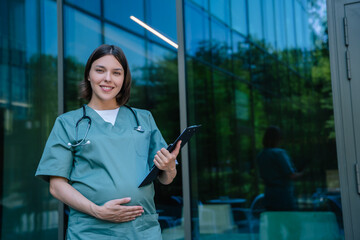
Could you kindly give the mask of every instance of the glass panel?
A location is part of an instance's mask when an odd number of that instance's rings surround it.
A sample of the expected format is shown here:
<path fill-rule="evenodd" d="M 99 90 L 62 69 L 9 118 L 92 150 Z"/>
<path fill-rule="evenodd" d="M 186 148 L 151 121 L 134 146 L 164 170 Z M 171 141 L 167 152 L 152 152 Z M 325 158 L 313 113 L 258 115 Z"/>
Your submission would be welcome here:
<path fill-rule="evenodd" d="M 0 84 L 0 171 L 1 178 L 0 183 L 0 239 L 56 239 L 58 228 L 58 203 L 54 198 L 50 197 L 48 184 L 38 179 L 34 175 L 45 143 L 57 114 L 57 37 L 56 2 L 47 0 L 35 1 L 6 1 L 1 2 L 0 17 L 0 67 L 1 71 Z"/>
<path fill-rule="evenodd" d="M 290 49 L 292 49 L 296 47 L 295 31 L 294 14 L 294 6 L 293 1 L 295 0 L 292 0 L 288 1 L 284 1 L 285 5 L 285 18 L 287 42 L 287 47 Z"/>
<path fill-rule="evenodd" d="M 133 16 L 137 18 L 142 21 L 144 21 L 144 0 L 131 0 L 133 1 L 121 0 L 116 1 L 108 0 L 103 0 L 104 4 L 104 15 L 106 19 L 128 29 L 128 30 L 133 31 L 142 35 L 145 33 L 145 29 L 137 24 L 137 23 L 130 19 L 130 16 Z"/>
<path fill-rule="evenodd" d="M 232 28 L 239 32 L 245 36 L 247 36 L 248 32 L 247 23 L 247 17 L 246 4 L 246 0 L 231 0 L 231 12 L 232 24 Z"/>
<path fill-rule="evenodd" d="M 296 28 L 294 14 L 294 4 L 293 0 L 289 1 L 285 1 L 285 9 L 287 36 L 287 46 L 289 51 L 288 52 L 288 59 L 290 66 L 294 68 L 297 67 L 298 57 L 297 45 L 296 40 Z"/>
<path fill-rule="evenodd" d="M 96 19 L 65 5 L 64 10 L 64 34 L 65 38 L 64 39 L 65 45 L 64 50 L 65 58 L 70 58 L 71 56 L 75 60 L 80 62 L 86 64 L 87 59 L 92 51 L 94 49 L 101 44 L 101 26 L 100 21 Z"/>
<path fill-rule="evenodd" d="M 282 57 L 283 50 L 285 50 L 287 46 L 286 39 L 285 17 L 284 2 L 284 0 L 274 0 L 275 17 L 276 27 L 276 35 L 277 45 L 277 49 L 279 52 L 280 57 Z"/>
<path fill-rule="evenodd" d="M 81 105 L 81 101 L 78 97 L 78 85 L 83 77 L 83 73 L 87 59 L 93 50 L 101 44 L 101 26 L 100 21 L 70 7 L 66 6 L 64 8 L 64 57 L 65 55 L 64 64 L 64 75 L 65 81 L 64 85 L 66 96 L 65 107 L 65 111 L 76 109 Z"/>
<path fill-rule="evenodd" d="M 248 1 L 249 21 L 249 34 L 252 39 L 259 44 L 263 39 L 263 22 L 262 15 L 263 17 L 262 11 L 262 7 L 261 0 L 251 0 L 253 1 Z"/>
<path fill-rule="evenodd" d="M 141 38 L 108 24 L 106 24 L 104 29 L 105 37 L 105 44 L 113 44 L 122 48 L 122 49 L 126 55 L 131 70 L 132 82 L 132 95 L 137 97 L 144 96 L 144 94 L 134 94 L 134 91 L 138 91 L 137 88 L 146 85 L 147 74 L 145 70 L 144 72 L 146 62 L 145 41 Z M 146 99 L 141 99 L 143 100 L 139 102 L 142 102 Z"/>
<path fill-rule="evenodd" d="M 176 7 L 176 0 L 152 0 L 150 1 L 146 1 L 146 23 L 153 28 L 166 37 L 172 41 L 176 43 L 177 42 Z M 166 46 L 171 46 L 163 40 L 151 33 L 147 32 L 150 39 L 160 43 Z"/>
<path fill-rule="evenodd" d="M 194 5 L 186 1 L 185 4 L 185 31 L 186 53 L 197 57 L 201 59 L 209 62 L 211 61 L 210 52 L 211 49 L 210 44 L 210 36 L 209 29 L 210 27 L 208 14 Z M 195 22 L 198 24 L 193 24 Z"/>
<path fill-rule="evenodd" d="M 232 50 L 231 48 L 230 29 L 223 24 L 218 21 L 212 18 L 211 23 L 211 37 L 212 35 L 211 44 L 211 54 L 212 64 L 216 66 L 221 67 L 227 70 L 232 71 L 232 63 L 231 54 Z"/>
<path fill-rule="evenodd" d="M 219 0 L 211 0 L 209 1 L 210 5 L 210 8 L 211 14 L 223 22 L 228 25 L 230 25 L 230 15 L 229 4 L 229 0 L 217 1 Z"/>
<path fill-rule="evenodd" d="M 177 53 L 154 44 L 148 44 L 148 60 L 145 70 L 148 73 L 147 84 L 144 88 L 146 99 L 136 106 L 147 109 L 151 111 L 162 134 L 167 143 L 173 142 L 179 134 L 179 117 L 178 84 L 177 57 Z M 177 167 L 177 176 L 171 185 L 155 184 L 155 203 L 159 216 L 159 220 L 162 230 L 163 239 L 175 239 L 184 235 L 184 221 L 182 212 L 183 206 L 183 202 L 181 170 L 181 163 Z M 177 160 L 181 161 L 180 155 Z M 133 94 L 136 99 L 138 97 Z"/>
<path fill-rule="evenodd" d="M 264 46 L 267 51 L 272 52 L 274 49 L 275 51 L 276 43 L 275 22 L 274 9 L 273 0 L 263 0 L 264 14 L 264 30 L 265 46 Z"/>
<path fill-rule="evenodd" d="M 101 13 L 101 0 L 88 0 L 84 1 L 74 0 L 65 0 L 65 3 L 68 3 L 75 6 L 80 8 L 93 14 L 100 15 Z"/>
<path fill-rule="evenodd" d="M 250 32 L 255 40 L 251 42 L 236 31 L 232 31 L 232 47 L 233 73 L 228 71 L 224 60 L 210 64 L 196 57 L 206 55 L 206 48 L 199 48 L 195 56 L 187 55 L 187 78 L 188 122 L 199 123 L 204 126 L 190 145 L 190 171 L 193 239 L 282 239 L 287 236 L 294 240 L 306 234 L 305 238 L 311 240 L 321 236 L 325 239 L 343 239 L 343 228 L 341 204 L 332 113 L 328 52 L 327 43 L 321 41 L 317 34 L 311 53 L 309 47 L 297 47 L 297 32 L 305 35 L 302 39 L 307 39 L 320 30 L 307 26 L 310 20 L 316 22 L 324 13 L 311 14 L 306 4 L 301 6 L 301 12 L 299 16 L 300 6 L 292 4 L 299 1 L 287 2 L 283 0 L 265 1 L 248 1 Z M 215 38 L 221 42 L 227 42 L 227 25 L 211 19 L 211 39 Z M 278 125 L 282 133 L 282 141 L 270 146 L 263 140 L 266 130 L 271 125 Z M 292 230 L 293 225 L 300 229 L 306 226 L 313 230 L 304 232 Z M 206 14 L 198 14 L 198 23 L 209 18 Z M 303 68 L 298 67 L 299 56 L 303 56 L 305 64 Z M 264 32 L 265 47 L 257 40 L 262 40 L 262 32 Z M 300 17 L 304 23 L 296 22 L 294 17 Z M 192 12 L 203 11 L 193 6 Z M 277 46 L 277 54 L 271 54 Z M 216 59 L 217 55 L 212 51 L 212 57 Z M 189 23 L 186 27 L 193 27 Z"/>
<path fill-rule="evenodd" d="M 208 10 L 208 0 L 190 0 L 190 1 L 194 2 L 206 10 Z M 189 0 L 188 0 L 185 2 L 189 2 Z"/>
<path fill-rule="evenodd" d="M 250 52 L 249 45 L 246 39 L 241 36 L 237 33 L 233 32 L 232 36 L 233 40 L 233 54 L 232 59 L 233 57 L 234 70 L 234 74 L 247 81 L 251 80 L 250 79 L 249 67 L 250 56 Z"/>

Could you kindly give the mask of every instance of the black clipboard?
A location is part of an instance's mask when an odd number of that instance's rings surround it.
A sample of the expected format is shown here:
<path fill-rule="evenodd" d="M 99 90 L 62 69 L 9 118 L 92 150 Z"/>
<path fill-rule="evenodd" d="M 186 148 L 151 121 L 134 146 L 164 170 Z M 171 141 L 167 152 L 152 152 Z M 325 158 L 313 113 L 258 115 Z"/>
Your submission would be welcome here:
<path fill-rule="evenodd" d="M 167 149 L 170 152 L 172 152 L 175 148 L 177 144 L 177 142 L 181 140 L 181 145 L 180 150 L 190 139 L 198 130 L 201 126 L 202 125 L 194 125 L 186 128 L 173 143 L 168 146 Z M 147 176 L 144 179 L 139 186 L 139 188 L 146 185 L 150 184 L 158 175 L 161 170 L 159 169 L 154 165 L 151 169 Z"/>

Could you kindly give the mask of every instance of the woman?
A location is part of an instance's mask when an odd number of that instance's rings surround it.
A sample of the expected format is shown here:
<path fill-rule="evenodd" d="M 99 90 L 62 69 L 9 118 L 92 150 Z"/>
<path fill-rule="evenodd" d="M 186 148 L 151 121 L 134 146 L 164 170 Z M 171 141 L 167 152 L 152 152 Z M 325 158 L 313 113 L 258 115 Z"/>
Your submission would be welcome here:
<path fill-rule="evenodd" d="M 129 67 L 125 56 L 121 49 L 112 45 L 100 45 L 90 56 L 85 67 L 84 78 L 81 84 L 81 97 L 87 100 L 88 104 L 77 110 L 63 114 L 57 118 L 46 145 L 37 170 L 36 175 L 50 182 L 50 192 L 53 196 L 69 206 L 70 210 L 67 234 L 67 239 L 162 239 L 153 198 L 154 194 L 153 184 L 138 188 L 139 185 L 154 164 L 162 171 L 158 178 L 161 183 L 170 184 L 176 175 L 176 165 L 175 160 L 180 150 L 180 141 L 172 154 L 165 149 L 166 144 L 150 112 L 143 110 L 129 108 L 125 106 L 130 96 L 131 77 Z"/>
<path fill-rule="evenodd" d="M 284 149 L 279 148 L 279 145 L 282 138 L 280 128 L 276 126 L 271 126 L 267 128 L 263 138 L 263 144 L 264 148 L 257 158 L 261 177 L 264 181 L 265 185 L 264 203 L 267 210 L 272 211 L 286 211 L 295 210 L 296 208 L 294 196 L 292 180 L 299 178 L 303 174 L 296 171 L 288 155 Z"/>

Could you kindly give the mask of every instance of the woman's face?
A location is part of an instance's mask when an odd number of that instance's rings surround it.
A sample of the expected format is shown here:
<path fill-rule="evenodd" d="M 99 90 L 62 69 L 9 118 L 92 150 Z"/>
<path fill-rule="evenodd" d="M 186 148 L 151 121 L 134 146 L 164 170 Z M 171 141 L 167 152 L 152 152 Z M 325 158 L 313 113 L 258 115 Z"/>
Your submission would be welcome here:
<path fill-rule="evenodd" d="M 122 87 L 124 80 L 124 70 L 122 66 L 113 55 L 106 55 L 93 62 L 90 70 L 89 75 L 88 82 L 89 80 L 92 90 L 92 96 L 89 104 L 99 107 L 104 106 L 113 107 L 117 107 L 116 98 L 117 94 L 119 93 Z"/>

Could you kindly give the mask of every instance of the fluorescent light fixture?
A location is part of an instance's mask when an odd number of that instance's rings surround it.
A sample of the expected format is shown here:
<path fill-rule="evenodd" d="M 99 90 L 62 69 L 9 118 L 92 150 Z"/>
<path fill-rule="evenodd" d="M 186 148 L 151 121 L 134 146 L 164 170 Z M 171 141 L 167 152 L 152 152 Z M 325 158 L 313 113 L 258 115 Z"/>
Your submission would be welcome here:
<path fill-rule="evenodd" d="M 130 16 L 130 19 L 134 21 L 152 33 L 166 42 L 175 48 L 178 49 L 178 44 L 175 43 L 163 35 L 146 24 L 140 20 L 133 16 Z"/>

